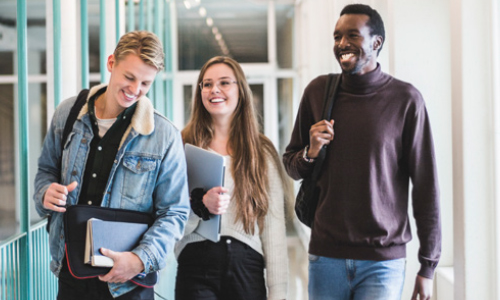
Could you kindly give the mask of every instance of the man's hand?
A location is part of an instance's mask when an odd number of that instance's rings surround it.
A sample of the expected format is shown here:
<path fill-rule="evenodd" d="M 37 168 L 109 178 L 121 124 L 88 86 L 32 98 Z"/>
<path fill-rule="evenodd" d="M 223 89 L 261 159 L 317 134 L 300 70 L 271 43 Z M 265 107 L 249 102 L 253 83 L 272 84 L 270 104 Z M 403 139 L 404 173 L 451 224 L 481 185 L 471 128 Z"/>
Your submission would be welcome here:
<path fill-rule="evenodd" d="M 144 270 L 144 266 L 142 262 L 139 257 L 135 254 L 131 252 L 115 252 L 109 249 L 101 248 L 100 250 L 102 254 L 113 259 L 114 265 L 112 269 L 107 274 L 103 276 L 98 276 L 101 281 L 113 283 L 122 283 L 127 281 L 131 279 Z"/>
<path fill-rule="evenodd" d="M 227 210 L 230 201 L 230 197 L 227 193 L 230 191 L 223 187 L 214 187 L 205 194 L 203 198 L 203 204 L 206 206 L 210 213 L 218 215 L 224 214 Z"/>
<path fill-rule="evenodd" d="M 411 300 L 430 300 L 432 296 L 433 290 L 433 280 L 428 278 L 423 277 L 419 275 L 417 275 L 415 283 L 415 285 L 413 293 Z"/>
<path fill-rule="evenodd" d="M 334 120 L 327 121 L 323 120 L 313 125 L 312 125 L 309 133 L 310 139 L 309 147 L 307 155 L 310 158 L 315 158 L 318 156 L 321 149 L 324 145 L 328 145 L 334 138 L 334 129 L 333 131 Z"/>
<path fill-rule="evenodd" d="M 43 208 L 51 210 L 58 212 L 65 212 L 66 210 L 65 206 L 66 206 L 67 195 L 71 192 L 77 187 L 78 183 L 74 181 L 67 186 L 56 183 L 52 183 L 49 187 L 45 193 L 43 200 Z"/>

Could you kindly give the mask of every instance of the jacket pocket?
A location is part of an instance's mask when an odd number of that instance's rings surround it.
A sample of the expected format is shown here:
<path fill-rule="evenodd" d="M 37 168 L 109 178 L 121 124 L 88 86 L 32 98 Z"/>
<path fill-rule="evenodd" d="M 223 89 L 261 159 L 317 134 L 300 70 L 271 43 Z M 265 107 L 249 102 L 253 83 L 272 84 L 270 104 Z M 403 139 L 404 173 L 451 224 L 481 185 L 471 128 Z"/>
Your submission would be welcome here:
<path fill-rule="evenodd" d="M 122 195 L 127 198 L 136 199 L 142 197 L 148 193 L 152 193 L 154 186 L 154 180 L 155 172 L 158 162 L 158 160 L 152 157 L 137 155 L 139 154 L 126 154 L 123 161 L 124 173 L 122 191 Z"/>

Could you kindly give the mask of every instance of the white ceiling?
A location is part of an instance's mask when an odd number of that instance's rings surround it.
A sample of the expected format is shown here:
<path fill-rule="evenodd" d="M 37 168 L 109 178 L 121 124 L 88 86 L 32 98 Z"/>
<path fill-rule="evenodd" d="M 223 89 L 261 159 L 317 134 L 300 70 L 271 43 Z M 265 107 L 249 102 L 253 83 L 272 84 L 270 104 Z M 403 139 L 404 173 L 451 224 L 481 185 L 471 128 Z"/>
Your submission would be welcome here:
<path fill-rule="evenodd" d="M 269 0 L 165 0 L 169 1 L 175 1 L 177 9 L 178 21 L 178 33 L 180 48 L 186 44 L 190 49 L 192 58 L 196 56 L 198 51 L 202 52 L 219 50 L 221 55 L 223 49 L 216 40 L 211 27 L 217 27 L 217 31 L 221 34 L 229 54 L 236 58 L 241 58 L 250 62 L 255 61 L 261 61 L 267 59 L 267 12 Z M 45 21 L 45 2 L 50 0 L 27 0 L 27 9 L 28 25 L 43 25 Z M 16 0 L 0 0 L 0 24 L 8 26 L 14 26 L 16 17 Z M 99 20 L 99 0 L 88 0 L 90 35 L 97 37 Z M 273 0 L 276 4 L 277 25 L 289 16 L 295 0 Z M 206 22 L 207 16 L 213 20 L 213 26 L 208 26 Z M 206 12 L 206 16 L 202 17 L 199 12 L 202 7 Z M 96 46 L 99 41 L 96 39 L 90 43 L 91 47 Z M 192 7 L 188 10 L 183 2 L 189 2 Z"/>

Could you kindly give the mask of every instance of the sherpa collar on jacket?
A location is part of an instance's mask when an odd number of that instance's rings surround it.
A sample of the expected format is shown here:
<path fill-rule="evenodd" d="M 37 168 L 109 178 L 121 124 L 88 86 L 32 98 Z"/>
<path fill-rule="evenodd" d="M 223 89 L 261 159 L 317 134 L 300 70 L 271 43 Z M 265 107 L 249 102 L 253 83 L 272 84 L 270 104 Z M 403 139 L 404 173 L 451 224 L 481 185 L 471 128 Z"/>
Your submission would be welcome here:
<path fill-rule="evenodd" d="M 138 133 L 142 135 L 147 135 L 151 134 L 154 130 L 154 108 L 150 100 L 144 95 L 138 101 L 136 109 L 131 121 L 131 127 Z M 91 88 L 89 94 L 87 98 L 87 105 L 84 105 L 79 114 L 77 119 L 81 119 L 83 115 L 88 114 L 88 100 L 101 89 L 107 87 L 107 84 L 101 84 Z M 129 132 L 129 130 L 126 131 Z"/>

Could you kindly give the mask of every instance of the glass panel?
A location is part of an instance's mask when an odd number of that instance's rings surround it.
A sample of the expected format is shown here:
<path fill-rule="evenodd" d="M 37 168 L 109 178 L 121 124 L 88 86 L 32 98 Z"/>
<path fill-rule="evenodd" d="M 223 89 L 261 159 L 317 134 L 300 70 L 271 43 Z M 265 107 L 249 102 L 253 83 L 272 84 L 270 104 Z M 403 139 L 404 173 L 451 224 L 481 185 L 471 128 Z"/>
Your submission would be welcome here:
<path fill-rule="evenodd" d="M 16 221 L 17 207 L 14 200 L 16 199 L 15 174 L 15 163 L 16 159 L 15 152 L 15 143 L 14 134 L 15 136 L 14 88 L 14 84 L 0 84 L 0 195 L 2 195 L 0 198 L 0 240 L 3 240 L 17 232 L 18 232 L 18 222 Z"/>
<path fill-rule="evenodd" d="M 8 0 L 6 1 L 0 1 L 0 75 L 13 75 L 15 66 L 15 52 L 17 48 L 16 18 L 16 0 Z"/>
<path fill-rule="evenodd" d="M 93 87 L 102 84 L 98 81 L 91 81 L 89 84 L 89 89 L 93 88 Z"/>
<path fill-rule="evenodd" d="M 13 75 L 15 66 L 15 53 L 17 46 L 16 19 L 16 0 L 2 0 L 0 3 L 0 75 Z"/>
<path fill-rule="evenodd" d="M 184 105 L 184 125 L 186 125 L 189 120 L 191 114 L 192 108 L 192 103 L 194 95 L 193 94 L 193 86 L 191 85 L 183 85 Z"/>
<path fill-rule="evenodd" d="M 280 5 L 276 4 L 276 12 L 277 34 L 277 60 L 279 68 L 293 68 L 293 48 L 294 36 L 293 26 L 294 20 L 294 5 Z"/>
<path fill-rule="evenodd" d="M 283 79 L 278 79 L 278 116 L 279 142 L 279 146 L 278 150 L 280 154 L 283 154 L 290 140 L 294 124 L 293 105 L 293 79 L 289 78 Z"/>
<path fill-rule="evenodd" d="M 263 106 L 264 96 L 264 85 L 262 84 L 250 84 L 250 88 L 252 91 L 255 110 L 256 112 L 259 125 L 259 129 L 262 134 L 264 131 L 264 110 Z"/>
<path fill-rule="evenodd" d="M 41 219 L 36 211 L 34 201 L 31 200 L 34 192 L 34 182 L 37 170 L 38 170 L 38 159 L 41 153 L 42 144 L 47 131 L 47 110 L 46 112 L 47 104 L 47 87 L 46 83 L 29 83 L 28 88 L 29 102 L 28 106 L 29 146 L 29 187 L 30 191 L 28 194 L 29 198 L 31 225 Z"/>
<path fill-rule="evenodd" d="M 195 0 L 176 0 L 178 20 L 178 38 L 179 70 L 198 70 L 210 58 L 217 55 L 226 55 L 232 57 L 241 63 L 268 62 L 267 23 L 267 1 L 235 0 L 228 1 L 210 0 L 199 1 Z"/>
<path fill-rule="evenodd" d="M 4 48 L 0 48 L 0 75 L 13 75 L 14 73 L 14 52 L 12 51 L 8 51 L 8 50 Z"/>
<path fill-rule="evenodd" d="M 26 2 L 27 8 L 27 21 L 28 29 L 27 27 L 28 53 L 28 74 L 31 75 L 46 74 L 46 51 L 47 47 L 46 42 L 46 22 L 45 11 L 46 13 L 45 1 L 37 0 L 29 0 Z"/>
<path fill-rule="evenodd" d="M 37 162 L 41 152 L 42 143 L 46 133 L 47 120 L 46 101 L 47 94 L 46 83 L 42 82 L 32 82 L 33 78 L 29 77 L 28 79 L 31 83 L 28 84 L 28 105 L 26 106 L 28 110 L 28 164 L 28 199 L 22 199 L 22 201 L 29 201 L 31 224 L 41 219 L 35 209 L 35 204 L 31 199 L 33 194 L 34 180 L 38 168 Z M 28 0 L 27 3 L 28 45 L 27 43 L 28 50 L 27 54 L 28 58 L 28 75 L 35 75 L 46 74 L 47 69 L 46 52 L 47 47 L 46 38 L 46 1 L 36 0 Z"/>
<path fill-rule="evenodd" d="M 99 15 L 100 8 L 99 6 L 100 0 L 88 0 L 88 13 L 89 35 L 89 65 L 90 73 L 100 73 L 100 66 L 99 62 L 100 58 L 99 37 L 99 26 L 100 22 Z"/>

